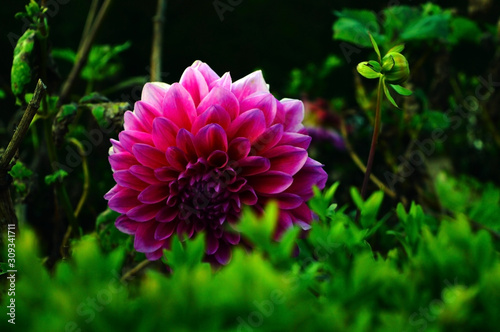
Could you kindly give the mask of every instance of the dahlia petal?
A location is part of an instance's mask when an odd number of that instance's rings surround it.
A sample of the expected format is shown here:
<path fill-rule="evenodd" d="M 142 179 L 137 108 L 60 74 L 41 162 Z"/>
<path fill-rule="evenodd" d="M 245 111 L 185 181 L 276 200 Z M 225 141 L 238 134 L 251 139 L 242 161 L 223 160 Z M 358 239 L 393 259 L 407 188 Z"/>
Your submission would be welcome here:
<path fill-rule="evenodd" d="M 209 124 L 215 123 L 220 125 L 224 130 L 228 128 L 229 124 L 231 123 L 231 119 L 227 111 L 220 106 L 214 105 L 209 107 L 209 108 L 196 118 L 196 119 L 193 123 L 191 131 L 192 135 L 196 135 L 201 128 Z"/>
<path fill-rule="evenodd" d="M 167 163 L 164 153 L 152 146 L 144 144 L 136 143 L 133 148 L 133 153 L 139 163 L 143 165 L 153 169 L 161 167 L 166 165 Z"/>
<path fill-rule="evenodd" d="M 112 169 L 115 171 L 128 169 L 134 165 L 138 164 L 138 162 L 134 156 L 128 152 L 119 152 L 121 153 L 116 153 L 109 156 L 108 159 L 110 163 Z"/>
<path fill-rule="evenodd" d="M 170 86 L 168 84 L 160 82 L 153 82 L 149 83 L 146 83 L 142 91 L 141 100 L 150 104 L 157 109 L 161 109 L 162 102 L 164 98 L 167 91 L 168 91 Z"/>
<path fill-rule="evenodd" d="M 130 111 L 126 111 L 124 114 L 124 129 L 126 130 L 130 130 L 148 132 L 148 131 L 144 126 L 140 120 L 134 113 Z"/>
<path fill-rule="evenodd" d="M 328 177 L 326 173 L 323 169 L 321 164 L 315 161 L 310 158 L 308 158 L 303 168 L 298 172 L 294 176 L 294 180 L 291 186 L 286 191 L 292 193 L 299 195 L 305 200 L 307 200 L 312 197 L 313 193 L 312 188 L 314 184 L 320 188 L 318 189 L 323 189 L 326 183 Z"/>
<path fill-rule="evenodd" d="M 122 232 L 126 234 L 133 235 L 136 231 L 139 224 L 136 222 L 130 219 L 125 215 L 121 215 L 116 219 L 115 224 L 116 228 Z"/>
<path fill-rule="evenodd" d="M 287 145 L 282 145 L 273 148 L 262 154 L 262 156 L 269 159 L 271 164 L 270 169 L 273 170 L 282 171 L 288 174 L 293 175 L 297 173 L 304 165 L 308 157 L 306 149 L 299 148 Z"/>
<path fill-rule="evenodd" d="M 163 240 L 170 237 L 172 235 L 176 228 L 176 224 L 174 223 L 161 223 L 157 224 L 156 229 L 154 235 L 155 240 L 159 240 L 157 241 Z"/>
<path fill-rule="evenodd" d="M 113 177 L 119 186 L 130 188 L 135 190 L 140 191 L 144 189 L 149 185 L 135 176 L 128 170 L 120 170 L 113 173 Z"/>
<path fill-rule="evenodd" d="M 242 178 L 238 178 L 237 180 L 232 183 L 227 185 L 227 189 L 232 192 L 238 192 L 246 185 L 247 181 L 246 179 Z"/>
<path fill-rule="evenodd" d="M 258 156 L 250 156 L 239 161 L 238 164 L 241 168 L 240 176 L 249 176 L 259 174 L 265 172 L 269 170 L 271 165 L 270 160 L 266 158 Z"/>
<path fill-rule="evenodd" d="M 225 166 L 228 162 L 229 159 L 227 153 L 223 151 L 217 150 L 216 150 L 211 153 L 207 159 L 207 161 L 209 165 L 217 168 L 221 168 Z"/>
<path fill-rule="evenodd" d="M 154 219 L 154 218 L 159 210 L 163 205 L 161 204 L 141 204 L 127 211 L 126 215 L 132 220 L 140 222 L 145 222 Z"/>
<path fill-rule="evenodd" d="M 206 236 L 206 254 L 211 255 L 215 253 L 218 250 L 219 246 L 219 239 L 214 236 L 210 231 Z"/>
<path fill-rule="evenodd" d="M 196 60 L 191 67 L 195 69 L 201 73 L 205 79 L 208 85 L 209 85 L 214 81 L 220 78 L 219 77 L 206 63 Z"/>
<path fill-rule="evenodd" d="M 228 150 L 228 155 L 230 159 L 230 160 L 237 161 L 243 158 L 247 157 L 250 151 L 251 145 L 250 141 L 248 139 L 241 137 L 239 137 L 234 139 L 229 143 Z"/>
<path fill-rule="evenodd" d="M 167 92 L 162 104 L 163 115 L 172 121 L 180 128 L 185 128 L 190 129 L 192 121 L 196 118 L 196 109 L 192 98 L 189 92 L 179 83 L 174 83 Z"/>
<path fill-rule="evenodd" d="M 156 220 L 162 223 L 169 223 L 177 217 L 178 213 L 178 209 L 168 206 L 163 206 L 158 212 L 156 216 Z"/>
<path fill-rule="evenodd" d="M 209 88 L 211 90 L 216 87 L 220 87 L 225 89 L 227 90 L 231 90 L 232 80 L 229 72 L 226 72 L 222 77 L 210 83 Z"/>
<path fill-rule="evenodd" d="M 145 204 L 152 204 L 160 202 L 165 200 L 169 195 L 169 186 L 163 183 L 159 184 L 154 184 L 150 185 L 141 192 L 137 197 L 139 201 Z"/>
<path fill-rule="evenodd" d="M 281 139 L 283 135 L 283 124 L 275 124 L 268 128 L 253 142 L 252 146 L 253 154 L 261 154 L 271 148 L 275 146 Z"/>
<path fill-rule="evenodd" d="M 295 221 L 296 224 L 302 225 L 301 227 L 307 227 L 305 226 L 301 224 L 305 223 L 309 225 L 313 218 L 312 212 L 309 208 L 305 202 L 303 202 L 300 206 L 290 211 L 292 213 L 296 220 Z M 303 222 L 301 223 L 297 222 L 299 221 Z"/>
<path fill-rule="evenodd" d="M 207 158 L 213 150 L 220 150 L 226 152 L 228 147 L 226 132 L 224 130 L 220 125 L 216 124 L 209 124 L 204 127 L 195 135 L 194 140 L 194 144 L 197 154 L 202 157 Z"/>
<path fill-rule="evenodd" d="M 242 100 L 253 93 L 262 91 L 267 93 L 269 90 L 267 85 L 260 70 L 258 70 L 244 77 L 237 81 L 232 84 L 231 90 L 239 100 Z"/>
<path fill-rule="evenodd" d="M 119 139 L 123 146 L 128 152 L 132 153 L 133 151 L 133 147 L 134 145 L 139 143 L 149 145 L 153 145 L 153 141 L 150 133 L 147 133 L 138 131 L 134 131 L 130 130 L 131 131 L 123 131 L 119 133 Z"/>
<path fill-rule="evenodd" d="M 112 197 L 117 193 L 122 190 L 122 187 L 118 185 L 114 185 L 104 196 L 103 195 L 104 199 L 108 200 Z"/>
<path fill-rule="evenodd" d="M 197 156 L 193 141 L 194 137 L 192 133 L 183 128 L 182 127 L 177 134 L 176 141 L 176 145 L 185 153 L 188 160 L 192 160 L 193 161 L 197 159 Z"/>
<path fill-rule="evenodd" d="M 294 209 L 300 206 L 304 201 L 301 197 L 295 194 L 289 193 L 281 193 L 277 195 L 270 196 L 270 199 L 278 201 L 278 205 L 280 209 L 287 210 Z"/>
<path fill-rule="evenodd" d="M 258 198 L 253 188 L 247 184 L 240 190 L 239 195 L 240 201 L 244 204 L 251 206 L 256 204 L 258 200 Z"/>
<path fill-rule="evenodd" d="M 108 204 L 111 209 L 119 213 L 125 213 L 140 204 L 140 203 L 137 199 L 139 192 L 128 188 L 123 188 L 118 192 L 109 200 Z"/>
<path fill-rule="evenodd" d="M 286 131 L 296 131 L 302 128 L 302 123 L 304 116 L 304 106 L 301 100 L 291 99 L 285 98 L 280 101 L 284 108 L 285 119 L 285 123 L 284 123 Z"/>
<path fill-rule="evenodd" d="M 134 248 L 139 252 L 147 253 L 149 252 L 153 252 L 161 248 L 165 241 L 159 241 L 154 239 L 154 234 L 156 230 L 157 224 L 155 221 L 146 222 L 146 223 L 139 223 L 137 230 L 135 234 L 134 244 Z"/>
<path fill-rule="evenodd" d="M 150 184 L 155 184 L 159 183 L 159 181 L 155 176 L 155 170 L 152 169 L 148 167 L 141 165 L 133 165 L 135 166 L 131 166 L 129 170 L 131 174 L 132 174 L 144 182 Z"/>
<path fill-rule="evenodd" d="M 184 170 L 188 162 L 185 153 L 179 148 L 175 146 L 168 148 L 165 154 L 167 160 L 170 165 L 175 169 L 180 171 Z"/>
<path fill-rule="evenodd" d="M 225 265 L 230 261 L 231 257 L 231 250 L 228 244 L 224 241 L 220 241 L 218 250 L 216 251 L 214 255 L 216 259 L 219 264 Z"/>
<path fill-rule="evenodd" d="M 240 241 L 240 233 L 234 232 L 225 232 L 223 236 L 226 241 L 232 245 L 237 245 Z"/>
<path fill-rule="evenodd" d="M 165 167 L 158 168 L 154 170 L 154 174 L 159 181 L 165 181 L 165 182 L 174 180 L 178 179 L 179 175 L 179 171 L 173 168 L 168 166 L 163 166 Z"/>
<path fill-rule="evenodd" d="M 230 125 L 227 131 L 228 132 L 227 137 L 231 139 L 238 137 L 245 137 L 251 142 L 255 141 L 256 138 L 264 132 L 266 128 L 265 119 L 263 114 L 261 110 L 255 109 L 246 112 L 237 117 Z"/>
<path fill-rule="evenodd" d="M 186 240 L 184 236 L 185 234 L 188 239 L 192 237 L 194 233 L 194 223 L 180 222 L 177 226 L 177 234 L 180 240 L 182 241 Z"/>
<path fill-rule="evenodd" d="M 230 91 L 219 87 L 214 87 L 210 92 L 200 103 L 197 108 L 197 114 L 200 115 L 207 111 L 210 107 L 214 106 L 218 106 L 227 112 L 231 120 L 233 120 L 238 116 L 239 112 L 239 104 L 238 100 L 234 94 Z"/>
<path fill-rule="evenodd" d="M 179 83 L 184 86 L 191 95 L 194 102 L 195 106 L 197 106 L 203 98 L 207 95 L 209 91 L 207 83 L 201 72 L 192 68 L 193 67 L 188 67 L 184 72 L 181 77 Z"/>
<path fill-rule="evenodd" d="M 265 194 L 276 194 L 282 192 L 288 188 L 292 184 L 293 180 L 292 176 L 286 173 L 278 171 L 267 171 L 267 172 L 260 174 L 248 177 L 248 183 L 258 192 Z"/>
<path fill-rule="evenodd" d="M 154 261 L 160 259 L 163 255 L 163 248 L 159 248 L 159 249 L 152 252 L 149 252 L 145 253 L 146 258 L 150 261 Z"/>
<path fill-rule="evenodd" d="M 160 109 L 161 111 L 161 103 L 157 108 L 143 101 L 137 101 L 134 105 L 134 113 L 147 131 L 151 132 L 153 122 L 155 118 L 161 116 Z"/>
<path fill-rule="evenodd" d="M 293 222 L 292 218 L 289 213 L 289 212 L 280 211 L 278 218 L 276 229 L 274 236 L 274 240 L 278 240 L 284 232 L 285 231 L 293 226 Z"/>
<path fill-rule="evenodd" d="M 284 132 L 280 142 L 278 143 L 281 145 L 290 145 L 305 149 L 309 147 L 311 141 L 311 137 L 307 135 L 296 133 Z"/>
<path fill-rule="evenodd" d="M 179 130 L 178 126 L 173 122 L 166 118 L 162 117 L 158 117 L 153 121 L 152 138 L 155 146 L 160 150 L 165 151 L 168 147 L 176 145 L 176 137 Z"/>
<path fill-rule="evenodd" d="M 120 142 L 114 139 L 110 139 L 111 145 L 112 143 L 112 147 L 110 150 L 110 155 L 114 154 L 115 153 L 126 152 L 126 150 Z"/>
<path fill-rule="evenodd" d="M 251 95 L 246 98 L 240 102 L 240 114 L 252 109 L 260 109 L 263 113 L 266 120 L 266 125 L 270 125 L 273 121 L 276 115 L 277 109 L 277 101 L 272 94 L 265 92 L 259 92 Z"/>

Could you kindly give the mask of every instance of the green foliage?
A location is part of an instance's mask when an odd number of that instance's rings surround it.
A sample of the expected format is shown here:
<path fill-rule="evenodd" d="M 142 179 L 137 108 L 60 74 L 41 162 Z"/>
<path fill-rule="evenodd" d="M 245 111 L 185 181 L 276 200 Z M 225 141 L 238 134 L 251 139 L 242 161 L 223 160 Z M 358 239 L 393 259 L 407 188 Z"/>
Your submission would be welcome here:
<path fill-rule="evenodd" d="M 62 181 L 68 174 L 65 170 L 59 169 L 53 173 L 45 176 L 45 183 L 48 185 L 54 184 L 54 183 Z"/>
<path fill-rule="evenodd" d="M 18 161 L 12 168 L 9 172 L 13 179 L 13 185 L 16 190 L 17 195 L 22 199 L 27 196 L 29 192 L 30 180 L 33 174 L 33 172 L 25 166 L 22 162 Z"/>
<path fill-rule="evenodd" d="M 18 41 L 14 50 L 14 57 L 11 72 L 11 88 L 14 95 L 19 98 L 25 91 L 25 87 L 31 80 L 31 74 L 30 57 L 33 50 L 36 35 L 35 30 L 27 29 Z"/>
<path fill-rule="evenodd" d="M 123 246 L 101 252 L 102 237 L 86 236 L 74 243 L 71 259 L 58 263 L 50 274 L 38 258 L 36 238 L 33 232 L 24 229 L 17 241 L 17 265 L 23 276 L 17 280 L 16 317 L 31 317 L 16 320 L 17 328 L 28 331 L 64 330 L 107 331 L 148 331 L 165 329 L 180 331 L 231 331 L 255 329 L 268 331 L 300 329 L 306 331 L 365 331 L 420 330 L 424 328 L 434 331 L 492 331 L 500 322 L 495 308 L 500 304 L 500 261 L 490 236 L 486 231 L 473 232 L 463 214 L 437 225 L 417 204 L 412 204 L 408 213 L 400 204 L 395 215 L 400 222 L 403 248 L 410 247 L 407 256 L 401 253 L 402 248 L 396 245 L 386 255 L 371 248 L 366 227 L 356 225 L 343 209 L 335 210 L 330 203 L 337 188 L 337 183 L 322 193 L 317 190 L 311 205 L 322 218 L 313 225 L 307 238 L 298 240 L 291 230 L 293 241 L 275 242 L 270 240 L 277 213 L 277 204 L 270 205 L 260 219 L 247 211 L 243 216 L 240 230 L 247 232 L 255 246 L 247 252 L 237 248 L 229 265 L 216 270 L 201 261 L 204 253 L 204 239 L 200 235 L 192 241 L 181 242 L 174 237 L 171 251 L 167 251 L 164 258 L 173 271 L 169 276 L 150 268 L 143 276 L 122 280 L 125 251 Z M 362 209 L 362 214 L 375 221 L 383 196 L 379 191 L 363 202 L 353 189 L 353 199 Z M 99 218 L 99 226 L 114 221 L 116 215 L 106 210 Z M 295 257 L 289 254 L 290 243 L 298 243 L 301 252 Z M 392 236 L 384 237 L 384 230 L 380 228 L 373 234 L 390 242 Z M 284 253 L 273 260 L 272 251 Z M 5 328 L 7 321 L 2 319 L 0 327 Z M 7 296 L 1 305 L 6 306 Z"/>
<path fill-rule="evenodd" d="M 323 80 L 334 72 L 335 69 L 339 68 L 342 64 L 342 60 L 336 55 L 329 55 L 321 65 L 314 63 L 310 63 L 303 69 L 296 68 L 291 71 L 289 87 L 287 89 L 287 93 L 291 95 L 299 95 L 304 91 L 310 91 L 318 88 L 318 79 Z"/>
<path fill-rule="evenodd" d="M 82 78 L 91 81 L 100 81 L 115 75 L 120 70 L 121 66 L 115 61 L 118 55 L 128 49 L 132 45 L 128 41 L 120 45 L 110 46 L 112 45 L 96 45 L 92 47 L 89 56 L 88 61 L 81 74 Z"/>

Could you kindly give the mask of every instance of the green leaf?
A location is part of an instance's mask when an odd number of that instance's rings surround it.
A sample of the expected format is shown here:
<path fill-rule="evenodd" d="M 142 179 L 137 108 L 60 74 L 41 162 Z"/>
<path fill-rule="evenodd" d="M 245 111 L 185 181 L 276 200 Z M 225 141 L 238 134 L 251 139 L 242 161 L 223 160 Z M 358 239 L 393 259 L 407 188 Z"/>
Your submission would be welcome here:
<path fill-rule="evenodd" d="M 375 68 L 369 63 L 371 62 L 362 62 L 358 64 L 357 69 L 358 73 L 359 73 L 364 77 L 370 79 L 378 78 L 379 77 L 383 75 L 379 72 L 377 72 Z M 379 71 L 380 69 L 380 64 L 378 67 Z"/>
<path fill-rule="evenodd" d="M 407 41 L 412 40 L 423 40 L 438 39 L 440 38 L 446 40 L 448 36 L 449 32 L 449 14 L 435 14 L 428 16 L 423 16 L 419 19 L 407 25 L 405 29 L 401 32 L 400 36 L 401 40 Z"/>
<path fill-rule="evenodd" d="M 454 17 L 451 22 L 451 34 L 448 40 L 451 44 L 456 44 L 462 41 L 466 41 L 475 43 L 479 43 L 482 33 L 482 32 L 477 23 L 473 21 L 463 17 Z"/>
<path fill-rule="evenodd" d="M 379 48 L 377 44 L 377 43 L 373 37 L 370 33 L 368 33 L 371 43 L 378 57 L 379 62 L 381 62 L 381 56 Z"/>
<path fill-rule="evenodd" d="M 397 108 L 400 109 L 398 105 L 397 105 L 386 86 L 385 82 L 381 83 L 383 84 L 384 93 L 389 101 L 390 101 L 392 105 L 393 105 Z"/>
<path fill-rule="evenodd" d="M 399 94 L 404 96 L 408 96 L 412 94 L 412 91 L 403 87 L 399 85 L 395 85 L 391 84 L 389 85 Z"/>
<path fill-rule="evenodd" d="M 118 55 L 128 49 L 132 44 L 128 41 L 123 44 L 111 46 L 112 45 L 94 45 L 90 52 L 86 66 L 82 69 L 81 77 L 86 80 L 93 81 L 99 81 L 114 75 L 122 68 L 116 60 Z"/>
<path fill-rule="evenodd" d="M 379 34 L 380 28 L 378 24 L 377 18 L 374 12 L 365 10 L 355 10 L 346 9 L 335 13 L 339 18 L 334 24 L 333 28 L 334 32 L 334 39 L 347 41 L 360 46 L 367 47 L 373 46 L 367 33 L 369 32 L 380 40 L 382 40 L 383 36 Z"/>
<path fill-rule="evenodd" d="M 61 169 L 59 169 L 52 174 L 45 176 L 45 183 L 48 185 L 50 185 L 56 182 L 57 181 L 62 181 L 68 174 L 67 172 Z"/>
<path fill-rule="evenodd" d="M 76 59 L 76 54 L 73 50 L 68 48 L 63 49 L 59 49 L 55 48 L 57 49 L 53 49 L 51 53 L 53 57 L 67 61 L 72 64 L 75 63 Z"/>
<path fill-rule="evenodd" d="M 29 59 L 34 47 L 36 33 L 35 30 L 27 29 L 18 41 L 14 50 L 14 56 L 11 71 L 11 88 L 13 93 L 16 97 L 20 97 L 25 91 L 25 87 L 31 80 L 31 68 Z"/>
<path fill-rule="evenodd" d="M 387 53 L 396 52 L 396 53 L 400 53 L 404 50 L 405 44 L 400 44 L 398 45 L 397 45 L 391 48 Z"/>

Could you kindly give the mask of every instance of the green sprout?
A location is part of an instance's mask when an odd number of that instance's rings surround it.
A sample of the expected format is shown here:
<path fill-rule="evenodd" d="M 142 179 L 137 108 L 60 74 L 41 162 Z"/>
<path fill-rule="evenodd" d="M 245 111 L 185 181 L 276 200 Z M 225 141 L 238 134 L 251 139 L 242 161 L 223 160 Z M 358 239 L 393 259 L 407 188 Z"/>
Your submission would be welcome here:
<path fill-rule="evenodd" d="M 410 96 L 412 92 L 400 85 L 406 81 L 409 77 L 410 73 L 408 61 L 401 53 L 404 48 L 403 44 L 398 45 L 391 48 L 383 58 L 376 42 L 370 33 L 368 33 L 373 47 L 378 57 L 378 61 L 372 60 L 359 63 L 356 70 L 363 76 L 369 79 L 379 78 L 378 87 L 374 130 L 364 179 L 361 192 L 361 197 L 365 198 L 366 189 L 373 162 L 375 150 L 380 129 L 381 115 L 382 88 L 385 95 L 392 105 L 399 109 L 399 107 L 389 92 L 388 85 L 397 93 L 404 96 Z M 358 209 L 356 219 L 358 222 L 360 215 L 360 210 Z"/>

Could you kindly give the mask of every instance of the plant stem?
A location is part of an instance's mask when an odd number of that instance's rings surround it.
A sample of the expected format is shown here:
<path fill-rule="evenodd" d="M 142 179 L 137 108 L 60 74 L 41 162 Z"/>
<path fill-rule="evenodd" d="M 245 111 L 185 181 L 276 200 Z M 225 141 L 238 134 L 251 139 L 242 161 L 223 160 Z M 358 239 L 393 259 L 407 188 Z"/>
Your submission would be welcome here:
<path fill-rule="evenodd" d="M 161 80 L 161 67 L 162 47 L 163 31 L 164 15 L 166 8 L 167 4 L 167 0 L 158 0 L 157 9 L 156 15 L 153 18 L 154 25 L 153 32 L 153 40 L 151 56 L 151 81 L 157 81 Z"/>
<path fill-rule="evenodd" d="M 376 108 L 375 121 L 374 128 L 370 150 L 365 174 L 361 191 L 361 198 L 364 199 L 365 197 L 367 186 L 370 176 L 374 158 L 378 137 L 380 129 L 381 111 L 382 87 L 384 83 L 383 81 L 383 77 L 379 78 L 377 93 L 377 99 Z M 359 220 L 361 212 L 359 208 L 358 208 L 356 216 L 356 224 Z"/>

